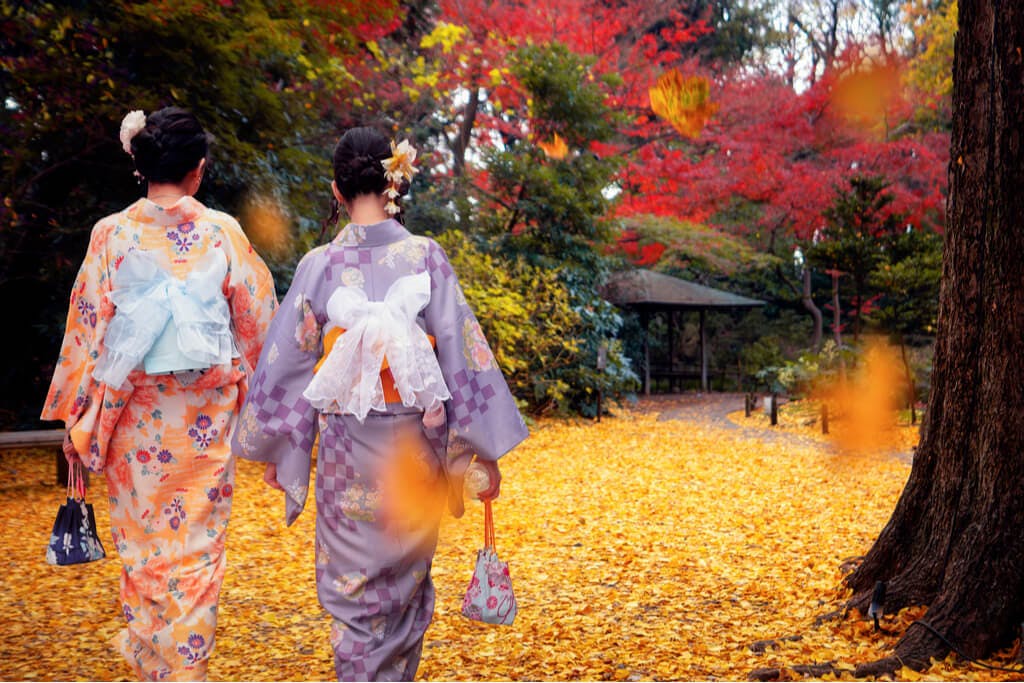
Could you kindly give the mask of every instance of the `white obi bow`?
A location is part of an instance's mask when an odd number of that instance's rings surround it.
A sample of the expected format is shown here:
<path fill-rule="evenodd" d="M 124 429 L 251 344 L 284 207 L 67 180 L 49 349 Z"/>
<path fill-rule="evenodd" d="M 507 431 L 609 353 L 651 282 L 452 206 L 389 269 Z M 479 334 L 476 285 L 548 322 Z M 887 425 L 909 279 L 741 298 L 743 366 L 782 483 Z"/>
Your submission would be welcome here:
<path fill-rule="evenodd" d="M 226 256 L 221 249 L 214 249 L 199 259 L 185 280 L 180 280 L 167 271 L 153 255 L 141 250 L 130 251 L 117 270 L 109 296 L 117 309 L 105 335 L 103 351 L 93 372 L 95 379 L 115 388 L 120 387 L 131 371 L 144 362 L 149 374 L 204 368 L 230 361 L 235 352 L 230 327 L 230 311 L 222 289 L 228 266 Z"/>
<path fill-rule="evenodd" d="M 430 278 L 428 272 L 399 277 L 389 288 L 382 302 L 369 301 L 365 291 L 356 287 L 339 287 L 328 300 L 326 310 L 331 326 L 345 329 L 302 394 L 318 410 L 352 414 L 362 422 L 370 410 L 385 411 L 386 407 L 381 379 L 382 365 L 386 357 L 397 390 L 405 406 L 422 408 L 429 415 L 436 414 L 444 401 L 451 397 L 427 334 L 416 324 L 416 316 L 430 300 Z"/>

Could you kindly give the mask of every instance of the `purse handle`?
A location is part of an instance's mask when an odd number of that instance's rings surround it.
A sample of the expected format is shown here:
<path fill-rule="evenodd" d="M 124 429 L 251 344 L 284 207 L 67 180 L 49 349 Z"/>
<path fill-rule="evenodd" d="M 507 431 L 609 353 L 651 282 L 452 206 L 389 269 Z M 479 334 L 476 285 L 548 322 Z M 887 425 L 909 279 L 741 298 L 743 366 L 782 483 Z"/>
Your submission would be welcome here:
<path fill-rule="evenodd" d="M 67 490 L 67 498 L 72 499 L 85 500 L 86 489 L 81 462 L 75 460 L 69 467 Z"/>
<path fill-rule="evenodd" d="M 496 552 L 495 541 L 495 533 L 491 500 L 484 500 L 484 507 L 485 520 L 484 529 L 484 547 Z"/>

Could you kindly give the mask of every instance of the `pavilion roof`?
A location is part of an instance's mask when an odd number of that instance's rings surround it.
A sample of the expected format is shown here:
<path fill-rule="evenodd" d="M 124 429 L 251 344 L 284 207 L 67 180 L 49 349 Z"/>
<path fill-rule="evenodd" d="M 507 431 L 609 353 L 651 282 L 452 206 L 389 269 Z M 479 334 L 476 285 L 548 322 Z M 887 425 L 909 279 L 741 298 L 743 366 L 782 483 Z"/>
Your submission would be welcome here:
<path fill-rule="evenodd" d="M 636 269 L 629 271 L 620 271 L 612 274 L 602 289 L 602 297 L 614 304 L 624 307 L 671 308 L 690 309 L 727 308 L 747 308 L 765 305 L 765 302 L 687 281 L 679 278 L 644 269 Z"/>

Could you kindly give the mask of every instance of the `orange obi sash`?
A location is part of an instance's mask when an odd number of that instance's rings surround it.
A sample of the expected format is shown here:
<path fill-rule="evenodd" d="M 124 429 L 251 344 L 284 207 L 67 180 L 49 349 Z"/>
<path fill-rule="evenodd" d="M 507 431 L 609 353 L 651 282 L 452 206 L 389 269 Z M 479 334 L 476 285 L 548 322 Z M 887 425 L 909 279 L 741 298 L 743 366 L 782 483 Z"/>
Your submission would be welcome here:
<path fill-rule="evenodd" d="M 381 380 L 385 403 L 402 403 L 401 397 L 395 385 L 393 376 L 388 365 L 388 361 L 385 355 L 381 369 Z M 347 330 L 339 327 L 334 327 L 325 334 L 323 354 L 314 368 L 314 373 L 318 371 L 337 340 Z M 427 335 L 432 347 L 436 350 L 436 340 L 434 336 Z"/>

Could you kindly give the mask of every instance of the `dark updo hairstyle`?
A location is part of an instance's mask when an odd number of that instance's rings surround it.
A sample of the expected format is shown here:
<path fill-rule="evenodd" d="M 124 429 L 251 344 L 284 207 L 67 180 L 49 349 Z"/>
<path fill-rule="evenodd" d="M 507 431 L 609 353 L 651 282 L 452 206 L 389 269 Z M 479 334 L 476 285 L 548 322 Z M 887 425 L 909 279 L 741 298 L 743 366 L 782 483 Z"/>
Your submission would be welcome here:
<path fill-rule="evenodd" d="M 381 133 L 372 127 L 358 127 L 347 130 L 337 144 L 333 156 L 334 180 L 341 194 L 348 202 L 363 194 L 383 194 L 388 185 L 382 162 L 391 156 L 390 141 Z"/>
<path fill-rule="evenodd" d="M 211 137 L 202 127 L 194 115 L 182 108 L 171 106 L 156 111 L 146 116 L 146 126 L 131 139 L 131 148 L 136 168 L 146 181 L 153 183 L 180 183 L 190 171 L 194 170 L 201 160 L 207 157 Z"/>
<path fill-rule="evenodd" d="M 382 162 L 392 156 L 391 144 L 388 138 L 374 127 L 356 127 L 346 131 L 336 145 L 333 156 L 333 168 L 334 180 L 339 192 L 346 201 L 351 201 L 361 195 L 370 194 L 383 195 L 389 183 L 385 175 L 385 170 Z M 340 209 L 336 199 L 332 196 L 330 213 L 322 225 L 320 236 L 320 242 L 338 221 Z M 405 194 L 409 188 L 408 182 L 404 180 L 398 188 L 400 194 Z M 401 222 L 403 217 L 399 214 L 393 217 Z"/>

